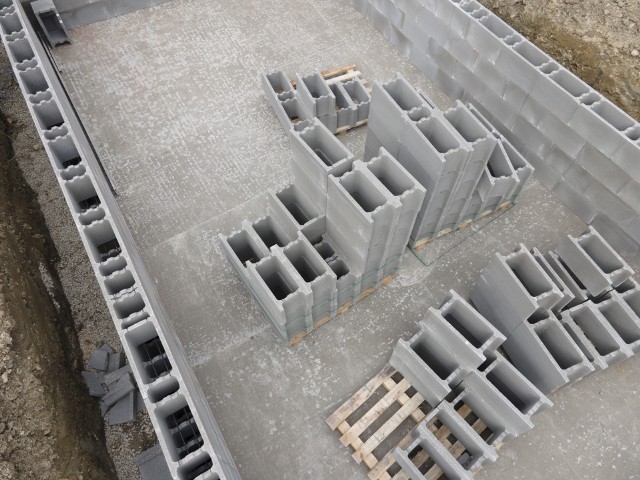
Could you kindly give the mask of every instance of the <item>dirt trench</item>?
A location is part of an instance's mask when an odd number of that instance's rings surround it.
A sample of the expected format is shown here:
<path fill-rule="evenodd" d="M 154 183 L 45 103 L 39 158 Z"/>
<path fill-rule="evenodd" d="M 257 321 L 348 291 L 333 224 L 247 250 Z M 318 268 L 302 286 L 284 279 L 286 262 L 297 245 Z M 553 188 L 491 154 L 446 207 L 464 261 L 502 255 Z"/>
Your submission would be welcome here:
<path fill-rule="evenodd" d="M 54 265 L 58 256 L 47 229 L 34 193 L 27 185 L 17 164 L 11 140 L 12 131 L 7 126 L 7 119 L 0 113 L 0 479 L 115 479 L 114 468 L 106 449 L 102 421 L 81 380 L 82 357 L 70 310 Z"/>
<path fill-rule="evenodd" d="M 479 0 L 486 6 L 542 49 L 594 88 L 602 93 L 636 119 L 640 119 L 640 1 L 634 0 Z"/>

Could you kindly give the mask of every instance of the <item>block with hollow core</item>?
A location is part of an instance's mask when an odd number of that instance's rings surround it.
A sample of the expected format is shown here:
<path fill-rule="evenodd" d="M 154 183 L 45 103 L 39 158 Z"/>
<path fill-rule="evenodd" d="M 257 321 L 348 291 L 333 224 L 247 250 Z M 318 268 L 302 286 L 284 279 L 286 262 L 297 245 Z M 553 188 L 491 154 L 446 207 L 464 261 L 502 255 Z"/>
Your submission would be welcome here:
<path fill-rule="evenodd" d="M 577 277 L 573 274 L 553 250 L 545 254 L 545 259 L 549 265 L 560 279 L 567 287 L 570 293 L 573 295 L 574 299 L 567 304 L 564 308 L 570 308 L 585 302 L 590 298 L 587 290 Z"/>
<path fill-rule="evenodd" d="M 557 389 L 580 379 L 594 371 L 594 367 L 564 328 L 554 316 L 550 315 L 533 323 L 525 322 L 512 331 L 503 345 L 504 349 L 515 367 L 543 393 L 548 394 Z"/>
<path fill-rule="evenodd" d="M 336 282 L 337 276 L 303 233 L 299 233 L 297 239 L 282 249 L 282 254 L 286 257 L 302 279 L 311 289 L 313 302 L 311 311 L 312 325 L 323 319 L 332 317 L 336 315 L 337 307 Z"/>
<path fill-rule="evenodd" d="M 247 278 L 252 294 L 281 337 L 287 341 L 299 334 L 307 331 L 312 322 L 313 293 L 309 285 L 304 282 L 293 266 L 284 256 L 272 255 L 261 260 L 255 264 L 247 263 Z"/>
<path fill-rule="evenodd" d="M 320 117 L 336 113 L 336 97 L 327 83 L 319 72 L 315 72 L 304 76 L 296 74 L 297 81 L 296 86 L 298 96 L 305 110 L 313 117 Z"/>
<path fill-rule="evenodd" d="M 637 288 L 632 290 L 621 293 L 613 290 L 608 296 L 609 298 L 596 304 L 596 308 L 603 317 L 614 330 L 623 342 L 635 354 L 640 352 L 640 292 Z"/>
<path fill-rule="evenodd" d="M 597 297 L 621 284 L 633 275 L 633 271 L 629 266 L 593 227 L 589 227 L 583 234 L 577 237 L 569 236 L 558 245 L 555 250 L 562 262 L 585 287 L 591 297 Z"/>
<path fill-rule="evenodd" d="M 310 126 L 299 132 L 293 130 L 290 135 L 292 155 L 291 170 L 294 178 L 293 182 L 307 199 L 323 213 L 326 207 L 327 188 L 328 176 L 340 177 L 351 170 L 354 159 L 353 154 L 323 125 L 316 118 Z"/>
<path fill-rule="evenodd" d="M 563 299 L 563 295 L 556 285 L 524 245 L 520 245 L 519 249 L 506 256 L 501 255 L 496 253 L 489 264 L 481 273 L 471 291 L 471 300 L 480 313 L 506 336 L 525 322 L 532 322 L 547 315 L 547 311 L 552 308 Z"/>
<path fill-rule="evenodd" d="M 536 260 L 545 272 L 552 280 L 558 288 L 562 295 L 562 299 L 558 301 L 555 306 L 550 309 L 557 314 L 575 300 L 575 296 L 560 276 L 552 267 L 547 260 L 537 248 L 530 249 L 530 251 L 535 260 Z"/>
<path fill-rule="evenodd" d="M 601 370 L 614 365 L 632 356 L 633 352 L 596 305 L 589 301 L 562 313 L 562 322 L 569 333 L 596 370 Z M 616 304 L 605 304 L 604 309 L 614 321 L 624 320 L 622 317 L 623 313 L 615 310 Z"/>
<path fill-rule="evenodd" d="M 51 47 L 64 43 L 69 42 L 70 38 L 66 27 L 63 22 L 53 1 L 51 0 L 34 0 L 31 4 L 35 17 L 42 28 Z"/>
<path fill-rule="evenodd" d="M 425 197 L 426 191 L 408 171 L 398 163 L 396 159 L 383 148 L 381 148 L 378 155 L 365 164 L 367 168 L 389 193 L 399 200 L 401 207 L 396 226 L 392 233 L 385 256 L 381 263 L 382 273 L 379 278 L 384 278 L 396 272 L 399 267 L 402 257 L 407 245 L 411 231 Z"/>
<path fill-rule="evenodd" d="M 304 195 L 300 188 L 296 184 L 291 184 L 280 190 L 269 193 L 267 210 L 267 214 L 275 219 L 290 238 L 297 238 L 298 232 L 302 232 L 309 238 L 316 238 L 322 235 L 326 230 L 326 225 L 323 205 L 320 206 L 314 205 L 308 197 Z"/>
<path fill-rule="evenodd" d="M 440 316 L 438 310 L 430 309 L 427 315 L 427 319 L 419 323 L 420 331 L 408 341 L 399 340 L 391 356 L 390 364 L 400 372 L 424 398 L 433 408 L 449 394 L 452 388 L 456 387 L 469 372 L 475 369 L 485 360 L 481 352 L 474 348 L 448 323 Z"/>
<path fill-rule="evenodd" d="M 356 78 L 356 79 L 343 83 L 342 87 L 353 103 L 356 108 L 355 124 L 358 124 L 369 118 L 370 107 L 371 101 L 371 97 L 368 91 L 360 79 Z"/>
<path fill-rule="evenodd" d="M 335 243 L 344 256 L 345 260 L 351 269 L 362 275 L 361 291 L 374 286 L 382 279 L 383 265 L 393 233 L 397 225 L 402 206 L 401 202 L 386 189 L 366 167 L 362 162 L 358 161 L 354 165 L 354 170 L 338 178 L 329 176 L 329 187 L 327 197 L 327 234 Z"/>
<path fill-rule="evenodd" d="M 282 71 L 276 71 L 274 72 L 261 74 L 261 83 L 268 100 L 282 125 L 287 131 L 293 128 L 294 124 L 298 122 L 310 119 L 311 115 L 305 111 L 291 83 Z"/>
<path fill-rule="evenodd" d="M 450 290 L 443 301 L 438 310 L 442 318 L 448 323 L 467 341 L 475 348 L 482 352 L 485 356 L 489 353 L 494 351 L 505 341 L 505 336 L 476 310 L 454 290 Z"/>

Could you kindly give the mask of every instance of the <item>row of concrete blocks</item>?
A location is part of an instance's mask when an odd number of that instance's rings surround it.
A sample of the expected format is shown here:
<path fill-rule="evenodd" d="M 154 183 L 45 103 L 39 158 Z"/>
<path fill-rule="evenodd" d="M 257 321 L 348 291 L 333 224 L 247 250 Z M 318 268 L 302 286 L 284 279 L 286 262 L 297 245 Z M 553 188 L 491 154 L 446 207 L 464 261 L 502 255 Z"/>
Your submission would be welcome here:
<path fill-rule="evenodd" d="M 296 85 L 295 89 L 282 70 L 269 73 L 262 73 L 261 78 L 261 83 L 269 101 L 282 125 L 287 131 L 292 129 L 300 131 L 310 125 L 312 119 L 316 118 L 333 133 L 361 125 L 368 119 L 370 102 L 370 96 L 366 88 L 360 79 L 356 78 L 346 82 L 336 82 L 328 83 L 318 71 L 307 75 L 296 74 Z"/>
<path fill-rule="evenodd" d="M 31 2 L 31 7 L 35 16 L 51 47 L 68 42 L 70 42 L 68 31 L 62 20 L 56 7 L 52 0 L 36 0 Z"/>
<path fill-rule="evenodd" d="M 427 189 L 427 195 L 411 234 L 411 243 L 415 245 L 423 239 L 435 237 L 440 232 L 454 228 L 510 201 L 514 201 L 534 170 L 508 141 L 504 139 L 476 108 L 458 103 L 452 108 L 443 112 L 437 109 L 425 95 L 417 90 L 398 74 L 396 79 L 384 84 L 378 82 L 374 84 L 365 150 L 365 159 L 376 155 L 380 147 L 384 147 Z"/>
<path fill-rule="evenodd" d="M 167 321 L 161 321 L 164 314 L 149 283 L 140 280 L 143 271 L 130 234 L 93 154 L 89 143 L 39 40 L 19 1 L 2 0 L 0 22 L 3 42 L 24 97 L 74 220 L 119 335 L 152 422 L 165 454 L 170 471 L 175 479 L 228 479 L 240 477 L 212 416 L 197 385 L 179 343 Z M 183 421 L 189 421 L 188 432 L 179 428 Z M 162 362 L 155 361 L 160 355 Z"/>
<path fill-rule="evenodd" d="M 639 254 L 640 247 L 640 124 L 603 96 L 567 70 L 475 0 L 378 0 L 374 1 L 352 0 L 352 4 L 359 10 L 452 98 L 474 103 L 534 165 L 543 184 L 552 190 L 587 223 L 607 227 L 607 238 L 629 254 Z"/>
<path fill-rule="evenodd" d="M 425 478 L 411 460 L 421 449 L 451 479 L 472 479 L 472 473 L 485 462 L 497 460 L 496 449 L 506 440 L 517 437 L 533 427 L 530 416 L 552 405 L 549 399 L 496 350 L 505 340 L 505 336 L 456 293 L 452 290 L 438 309 L 431 308 L 420 324 L 420 331 L 408 341 L 400 340 L 394 350 L 390 362 L 411 384 L 433 409 L 411 433 L 413 439 L 408 446 L 396 448 L 393 452 L 395 460 L 412 479 Z M 465 453 L 458 458 L 443 443 L 444 439 L 450 444 L 458 442 Z M 443 428 L 455 436 L 453 441 L 449 435 Z M 477 421 L 485 425 L 481 428 Z"/>
<path fill-rule="evenodd" d="M 231 262 L 283 339 L 289 341 L 312 330 L 397 271 L 417 214 L 425 195 L 424 188 L 383 148 L 375 158 L 367 162 L 358 161 L 327 128 L 316 119 L 305 130 L 291 132 L 293 182 L 282 190 L 270 193 L 266 216 L 253 222 L 243 221 L 241 229 L 227 236 L 220 235 L 224 249 Z"/>
<path fill-rule="evenodd" d="M 513 364 L 534 384 L 543 392 L 548 393 L 632 356 L 640 350 L 640 290 L 632 278 L 633 271 L 600 235 L 591 227 L 577 239 L 569 235 L 554 250 L 543 256 L 536 248 L 530 251 L 524 246 L 506 256 L 497 254 L 482 272 L 472 290 L 471 298 L 478 311 L 507 338 L 503 346 Z"/>

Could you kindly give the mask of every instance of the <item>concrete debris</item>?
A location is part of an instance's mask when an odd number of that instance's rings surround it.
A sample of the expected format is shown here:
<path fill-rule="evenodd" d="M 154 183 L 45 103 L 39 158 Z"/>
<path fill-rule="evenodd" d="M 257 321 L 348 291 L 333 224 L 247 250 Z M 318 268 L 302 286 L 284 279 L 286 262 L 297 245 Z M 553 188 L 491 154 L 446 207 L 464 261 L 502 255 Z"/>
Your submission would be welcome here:
<path fill-rule="evenodd" d="M 105 390 L 103 386 L 103 382 L 98 374 L 94 372 L 84 371 L 80 373 L 88 387 L 90 396 L 97 397 L 101 397 L 105 395 Z"/>
<path fill-rule="evenodd" d="M 131 391 L 126 396 L 122 398 L 113 405 L 109 411 L 109 425 L 116 425 L 134 421 L 136 412 L 135 403 L 135 392 Z"/>
<path fill-rule="evenodd" d="M 98 349 L 91 356 L 88 362 L 88 366 L 91 368 L 102 371 L 107 371 L 109 368 L 109 358 L 110 354 L 107 351 Z"/>
<path fill-rule="evenodd" d="M 136 456 L 135 461 L 139 469 L 142 480 L 171 480 L 173 479 L 168 468 L 164 457 L 160 445 L 156 445 Z"/>

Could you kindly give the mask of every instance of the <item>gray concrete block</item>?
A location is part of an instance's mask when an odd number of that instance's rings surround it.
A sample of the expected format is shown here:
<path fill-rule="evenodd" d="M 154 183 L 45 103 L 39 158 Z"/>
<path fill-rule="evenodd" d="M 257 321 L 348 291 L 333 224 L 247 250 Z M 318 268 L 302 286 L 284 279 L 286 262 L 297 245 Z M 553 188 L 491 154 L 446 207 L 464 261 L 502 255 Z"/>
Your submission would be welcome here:
<path fill-rule="evenodd" d="M 610 293 L 610 298 L 595 305 L 598 311 L 615 331 L 621 341 L 631 350 L 632 354 L 640 353 L 640 291 L 636 288 L 633 290 L 622 293 L 614 291 Z"/>
<path fill-rule="evenodd" d="M 440 316 L 456 330 L 464 339 L 470 343 L 472 347 L 481 351 L 483 355 L 493 352 L 504 342 L 505 336 L 501 333 L 454 290 L 450 290 L 438 309 Z"/>
<path fill-rule="evenodd" d="M 587 172 L 610 191 L 615 194 L 621 191 L 624 186 L 628 184 L 630 175 L 626 172 L 598 150 L 590 144 L 586 144 L 576 157 L 576 162 Z"/>
<path fill-rule="evenodd" d="M 586 357 L 593 365 L 596 370 L 600 370 L 616 364 L 632 356 L 633 352 L 621 338 L 595 305 L 591 302 L 587 302 L 562 313 L 562 322 L 565 326 L 577 345 L 581 348 Z M 616 320 L 621 319 L 620 312 L 614 310 L 611 305 L 608 305 L 607 312 Z"/>
<path fill-rule="evenodd" d="M 101 376 L 94 372 L 82 371 L 81 374 L 89 390 L 89 395 L 93 397 L 103 397 L 106 393 L 102 384 Z"/>
<path fill-rule="evenodd" d="M 557 272 L 553 268 L 544 256 L 537 248 L 533 248 L 530 252 L 535 259 L 549 277 L 555 284 L 561 293 L 563 297 L 551 308 L 552 312 L 557 314 L 570 304 L 575 301 L 576 297 Z"/>
<path fill-rule="evenodd" d="M 471 300 L 481 314 L 507 337 L 517 328 L 525 322 L 532 321 L 545 316 L 547 310 L 552 308 L 563 299 L 563 295 L 556 285 L 524 245 L 520 245 L 519 249 L 507 256 L 496 254 L 486 268 L 482 271 L 471 292 Z"/>
<path fill-rule="evenodd" d="M 173 480 L 159 444 L 139 454 L 135 458 L 135 462 L 139 469 L 142 480 Z"/>
<path fill-rule="evenodd" d="M 302 232 L 309 238 L 315 238 L 322 235 L 326 229 L 325 215 L 326 209 L 326 199 L 319 204 L 313 202 L 312 199 L 305 196 L 298 185 L 291 184 L 280 190 L 269 193 L 267 211 L 267 215 L 273 217 L 278 224 L 284 229 L 290 238 L 297 238 L 298 232 Z"/>
<path fill-rule="evenodd" d="M 382 263 L 382 270 L 381 278 L 385 278 L 389 275 L 394 274 L 398 269 L 418 213 L 422 206 L 426 193 L 425 188 L 385 150 L 381 148 L 378 156 L 366 163 L 367 168 L 388 191 L 392 195 L 397 198 L 402 206 L 399 214 L 397 223 L 388 245 L 388 250 Z"/>
<path fill-rule="evenodd" d="M 568 125 L 572 128 L 581 136 L 586 139 L 608 157 L 610 157 L 624 144 L 623 139 L 619 131 L 610 126 L 588 106 L 584 105 L 579 105 L 579 107 L 568 121 Z"/>
<path fill-rule="evenodd" d="M 433 407 L 439 404 L 449 393 L 453 387 L 457 386 L 468 373 L 478 367 L 484 360 L 484 356 L 461 336 L 435 309 L 430 309 L 426 320 L 419 323 L 420 331 L 408 341 L 399 340 L 391 356 L 390 364 L 400 372 L 424 398 Z"/>
<path fill-rule="evenodd" d="M 570 308 L 585 302 L 589 299 L 589 293 L 581 282 L 554 251 L 550 251 L 545 256 L 546 261 L 559 278 L 569 290 L 574 299 L 567 304 L 566 307 Z"/>
<path fill-rule="evenodd" d="M 512 331 L 503 345 L 505 350 L 514 366 L 541 391 L 547 394 L 567 384 L 578 380 L 592 372 L 594 368 L 557 319 L 552 316 L 539 320 L 534 324 L 527 322 L 523 323 Z"/>
<path fill-rule="evenodd" d="M 315 72 L 307 75 L 296 74 L 296 87 L 297 95 L 305 110 L 313 117 L 319 117 L 335 113 L 336 103 L 335 97 L 329 86 L 319 72 Z"/>
<path fill-rule="evenodd" d="M 296 92 L 291 83 L 282 71 L 277 71 L 261 74 L 261 84 L 268 100 L 282 125 L 287 131 L 293 127 L 293 122 L 297 120 L 303 121 L 311 118 L 311 115 L 305 111 L 297 96 Z"/>
<path fill-rule="evenodd" d="M 127 375 L 122 376 L 112 388 L 110 388 L 108 393 L 106 393 L 102 399 L 102 403 L 107 407 L 111 407 L 117 403 L 120 400 L 131 393 L 135 390 L 135 386 L 133 382 L 130 374 L 125 374 Z"/>
<path fill-rule="evenodd" d="M 569 236 L 558 245 L 555 250 L 564 263 L 585 287 L 592 297 L 596 297 L 612 289 L 632 276 L 633 271 L 592 226 L 577 238 Z"/>
<path fill-rule="evenodd" d="M 94 351 L 90 358 L 88 362 L 88 366 L 97 370 L 103 371 L 107 371 L 109 364 L 109 358 L 110 354 L 107 351 L 99 349 L 99 350 Z"/>
<path fill-rule="evenodd" d="M 354 126 L 369 118 L 371 100 L 371 96 L 360 79 L 355 79 L 341 85 L 355 107 L 356 109 Z"/>
<path fill-rule="evenodd" d="M 256 263 L 263 258 L 269 255 L 269 250 L 251 226 L 249 222 L 245 220 L 241 229 L 231 233 L 229 236 L 219 235 L 220 241 L 228 258 L 241 277 L 246 278 L 245 268 L 248 263 Z"/>
<path fill-rule="evenodd" d="M 109 425 L 111 426 L 131 422 L 135 420 L 135 392 L 131 392 L 113 405 L 108 412 L 109 418 Z"/>

